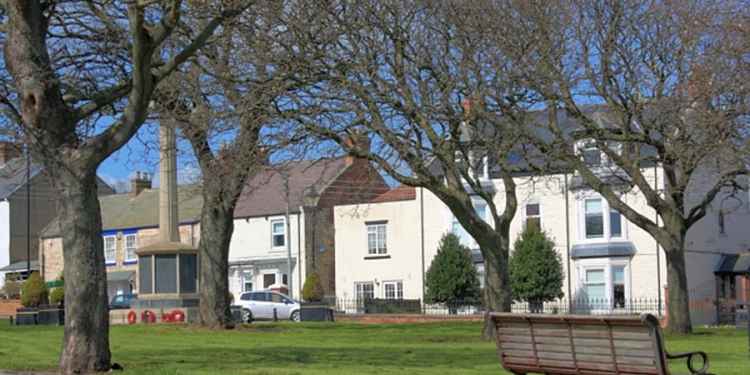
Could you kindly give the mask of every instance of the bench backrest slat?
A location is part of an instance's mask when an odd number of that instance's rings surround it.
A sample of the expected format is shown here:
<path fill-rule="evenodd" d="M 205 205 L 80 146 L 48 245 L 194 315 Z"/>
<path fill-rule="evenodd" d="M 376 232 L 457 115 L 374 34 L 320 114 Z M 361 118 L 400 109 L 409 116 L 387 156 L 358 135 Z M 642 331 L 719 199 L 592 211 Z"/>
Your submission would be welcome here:
<path fill-rule="evenodd" d="M 495 324 L 498 353 L 503 367 L 516 373 L 583 374 L 668 375 L 666 370 L 663 344 L 656 320 L 652 317 L 601 317 L 566 315 L 556 316 L 509 314 L 496 313 L 491 315 Z"/>

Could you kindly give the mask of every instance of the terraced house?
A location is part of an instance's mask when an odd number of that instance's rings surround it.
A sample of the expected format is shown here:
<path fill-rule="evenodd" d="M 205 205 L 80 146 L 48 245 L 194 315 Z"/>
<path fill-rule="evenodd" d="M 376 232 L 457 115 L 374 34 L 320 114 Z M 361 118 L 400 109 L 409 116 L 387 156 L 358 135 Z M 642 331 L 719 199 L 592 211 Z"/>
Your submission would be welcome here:
<path fill-rule="evenodd" d="M 511 246 L 526 225 L 539 226 L 553 239 L 563 264 L 565 277 L 563 291 L 567 300 L 574 300 L 579 311 L 610 312 L 634 310 L 664 311 L 667 291 L 665 254 L 652 237 L 609 206 L 607 201 L 587 185 L 577 173 L 562 167 L 551 169 L 543 175 L 524 168 L 521 161 L 514 179 L 517 186 L 518 210 L 511 224 Z M 425 300 L 424 276 L 437 252 L 439 240 L 447 232 L 455 233 L 472 252 L 476 267 L 482 280 L 484 269 L 483 260 L 475 241 L 458 222 L 446 206 L 425 188 L 398 187 L 365 204 L 335 206 L 336 245 L 338 249 L 336 261 L 336 296 L 345 300 L 360 300 L 372 298 Z M 708 214 L 688 231 L 686 260 L 692 317 L 695 324 L 713 324 L 721 321 L 721 306 L 734 306 L 735 300 L 750 301 L 750 280 L 745 276 L 750 258 L 750 233 L 747 228 L 750 217 L 747 192 L 727 193 L 716 197 L 708 209 Z M 504 207 L 504 187 L 496 166 L 485 158 L 477 176 L 483 188 L 492 193 L 495 206 Z M 582 143 L 576 145 L 587 163 L 602 173 L 617 173 L 600 150 Z M 655 218 L 656 214 L 638 190 L 624 187 L 619 191 L 628 205 L 645 215 Z M 653 186 L 663 186 L 663 170 L 652 163 L 642 171 Z M 473 202 L 476 212 L 491 224 L 491 218 L 485 201 L 476 196 Z M 625 183 L 620 178 L 611 178 L 613 186 Z M 699 191 L 704 184 L 697 183 L 692 189 Z M 705 176 L 710 179 L 710 167 Z"/>
<path fill-rule="evenodd" d="M 327 294 L 333 295 L 335 290 L 335 253 L 333 213 L 333 205 L 366 202 L 388 189 L 383 179 L 366 160 L 349 157 L 339 157 L 312 161 L 297 161 L 267 167 L 249 180 L 240 197 L 235 211 L 234 231 L 230 244 L 230 291 L 237 299 L 245 291 L 272 289 L 291 292 L 297 298 L 306 276 L 313 271 L 319 274 Z M 150 174 L 136 173 L 132 179 L 130 192 L 100 198 L 103 227 L 103 236 L 109 294 L 138 293 L 138 266 L 136 256 L 136 249 L 158 242 L 158 189 L 152 188 Z M 179 232 L 181 242 L 197 247 L 200 236 L 200 213 L 203 202 L 198 185 L 180 186 L 178 193 Z M 63 270 L 61 227 L 54 221 L 44 229 L 39 247 L 40 266 L 45 280 L 55 280 Z"/>

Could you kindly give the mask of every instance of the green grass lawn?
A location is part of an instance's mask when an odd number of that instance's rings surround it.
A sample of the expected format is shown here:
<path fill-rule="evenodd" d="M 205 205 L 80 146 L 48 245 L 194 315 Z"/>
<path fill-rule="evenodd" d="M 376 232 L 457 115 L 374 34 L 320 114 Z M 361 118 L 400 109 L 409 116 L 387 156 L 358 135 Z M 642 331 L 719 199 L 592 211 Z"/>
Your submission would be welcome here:
<path fill-rule="evenodd" d="M 231 331 L 212 331 L 182 326 L 113 326 L 111 332 L 111 348 L 114 361 L 124 366 L 127 374 L 356 374 L 502 374 L 495 352 L 494 344 L 479 340 L 480 323 L 454 323 L 443 323 L 391 325 L 336 324 L 257 324 Z M 62 327 L 10 327 L 6 321 L 0 324 L 0 369 L 25 370 L 52 370 L 56 366 L 62 338 Z M 672 351 L 704 350 L 709 354 L 713 372 L 719 375 L 750 375 L 747 334 L 732 328 L 718 329 L 700 329 L 693 335 L 685 337 L 668 337 L 667 346 Z M 672 363 L 675 373 L 688 373 L 683 363 Z"/>

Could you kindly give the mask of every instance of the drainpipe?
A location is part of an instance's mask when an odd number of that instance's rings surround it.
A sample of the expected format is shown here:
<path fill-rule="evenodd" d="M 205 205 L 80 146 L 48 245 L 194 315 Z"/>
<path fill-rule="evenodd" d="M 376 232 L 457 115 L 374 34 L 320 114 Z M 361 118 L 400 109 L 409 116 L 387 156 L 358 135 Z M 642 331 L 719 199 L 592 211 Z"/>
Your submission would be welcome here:
<path fill-rule="evenodd" d="M 302 259 L 301 252 L 302 247 L 301 240 L 301 216 L 304 211 L 304 207 L 300 207 L 300 213 L 297 214 L 297 227 L 298 231 L 297 235 L 298 249 L 297 259 L 298 277 L 298 291 L 300 295 L 298 299 L 301 300 L 302 281 L 301 278 Z"/>
<path fill-rule="evenodd" d="M 569 202 L 568 175 L 568 173 L 564 173 L 564 186 L 565 208 L 565 215 L 566 237 L 566 255 L 567 271 L 568 283 L 567 287 L 568 291 L 568 313 L 572 313 L 572 297 L 572 283 L 570 249 L 570 225 Z"/>
<path fill-rule="evenodd" d="M 425 297 L 425 239 L 424 216 L 424 200 L 423 187 L 420 187 L 420 219 L 421 241 L 421 261 L 422 273 L 421 271 L 422 279 L 422 300 L 424 303 Z"/>
<path fill-rule="evenodd" d="M 660 247 L 658 242 L 659 241 L 655 239 L 656 256 L 657 274 L 658 312 L 659 316 L 663 315 L 662 314 L 662 291 L 660 257 Z M 658 163 L 654 167 L 654 188 L 658 193 Z M 655 210 L 655 222 L 658 228 L 659 224 L 659 214 L 657 210 Z"/>

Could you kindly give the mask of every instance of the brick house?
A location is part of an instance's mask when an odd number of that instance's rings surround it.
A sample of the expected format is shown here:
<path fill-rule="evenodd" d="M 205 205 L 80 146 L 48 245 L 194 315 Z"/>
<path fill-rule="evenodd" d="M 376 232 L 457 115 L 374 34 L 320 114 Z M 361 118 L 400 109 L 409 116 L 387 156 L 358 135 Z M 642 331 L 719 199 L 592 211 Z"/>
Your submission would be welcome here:
<path fill-rule="evenodd" d="M 131 180 L 131 189 L 129 193 L 116 194 L 100 197 L 104 247 L 109 297 L 119 294 L 137 292 L 138 288 L 136 274 L 138 266 L 135 252 L 137 248 L 144 247 L 159 241 L 158 215 L 159 199 L 159 189 L 151 189 L 151 177 L 144 173 L 137 173 Z M 179 229 L 181 242 L 196 246 L 199 238 L 199 219 L 202 202 L 199 186 L 183 186 L 178 190 L 179 210 Z M 63 269 L 62 239 L 58 221 L 54 219 L 42 232 L 39 248 L 39 254 L 41 274 L 47 282 L 58 278 Z"/>

